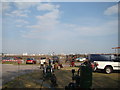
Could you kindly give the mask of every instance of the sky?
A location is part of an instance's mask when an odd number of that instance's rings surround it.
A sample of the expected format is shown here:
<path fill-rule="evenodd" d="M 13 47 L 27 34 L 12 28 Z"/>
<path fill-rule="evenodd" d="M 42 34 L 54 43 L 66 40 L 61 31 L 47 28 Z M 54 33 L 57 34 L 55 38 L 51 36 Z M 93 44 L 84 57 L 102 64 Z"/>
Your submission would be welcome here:
<path fill-rule="evenodd" d="M 12 2 L 3 2 L 2 5 L 2 10 L 0 10 L 1 13 L 2 11 L 2 40 L 2 47 L 1 45 L 2 51 L 0 52 L 7 53 L 13 53 L 20 54 L 24 53 L 45 54 L 49 54 L 54 52 L 57 54 L 63 53 L 67 54 L 76 53 L 112 53 L 115 51 L 111 48 L 119 46 L 118 45 L 118 7 L 117 2 L 48 2 L 50 3 L 44 2 Z"/>

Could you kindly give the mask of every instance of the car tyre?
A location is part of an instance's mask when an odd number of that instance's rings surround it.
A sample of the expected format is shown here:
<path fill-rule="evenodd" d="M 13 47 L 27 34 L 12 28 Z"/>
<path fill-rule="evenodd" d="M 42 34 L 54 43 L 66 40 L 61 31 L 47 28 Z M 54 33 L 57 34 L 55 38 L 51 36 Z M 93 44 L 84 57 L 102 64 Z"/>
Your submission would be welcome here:
<path fill-rule="evenodd" d="M 112 68 L 113 67 L 106 67 L 105 69 L 105 73 L 109 74 L 113 71 Z"/>

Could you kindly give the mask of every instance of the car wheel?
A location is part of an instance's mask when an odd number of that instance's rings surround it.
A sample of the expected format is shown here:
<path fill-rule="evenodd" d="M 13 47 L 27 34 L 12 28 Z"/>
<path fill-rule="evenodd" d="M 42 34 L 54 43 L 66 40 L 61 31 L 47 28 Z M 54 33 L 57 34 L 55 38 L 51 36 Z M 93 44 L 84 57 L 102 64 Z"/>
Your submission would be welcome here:
<path fill-rule="evenodd" d="M 109 74 L 112 72 L 112 67 L 106 67 L 105 70 L 106 73 Z"/>

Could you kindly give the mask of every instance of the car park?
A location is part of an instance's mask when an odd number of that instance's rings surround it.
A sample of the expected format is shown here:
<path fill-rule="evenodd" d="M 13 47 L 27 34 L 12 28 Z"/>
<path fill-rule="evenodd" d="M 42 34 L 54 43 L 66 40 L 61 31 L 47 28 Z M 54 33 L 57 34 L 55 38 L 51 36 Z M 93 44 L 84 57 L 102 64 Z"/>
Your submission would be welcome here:
<path fill-rule="evenodd" d="M 36 60 L 33 58 L 27 58 L 26 63 L 27 64 L 36 64 Z"/>

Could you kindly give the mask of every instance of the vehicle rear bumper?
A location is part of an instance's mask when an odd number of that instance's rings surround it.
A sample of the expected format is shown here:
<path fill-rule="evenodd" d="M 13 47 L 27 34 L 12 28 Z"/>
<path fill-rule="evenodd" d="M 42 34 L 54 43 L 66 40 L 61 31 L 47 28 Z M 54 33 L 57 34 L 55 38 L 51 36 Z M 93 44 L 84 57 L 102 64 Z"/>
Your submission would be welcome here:
<path fill-rule="evenodd" d="M 33 64 L 33 62 L 25 62 L 28 64 Z"/>

